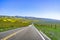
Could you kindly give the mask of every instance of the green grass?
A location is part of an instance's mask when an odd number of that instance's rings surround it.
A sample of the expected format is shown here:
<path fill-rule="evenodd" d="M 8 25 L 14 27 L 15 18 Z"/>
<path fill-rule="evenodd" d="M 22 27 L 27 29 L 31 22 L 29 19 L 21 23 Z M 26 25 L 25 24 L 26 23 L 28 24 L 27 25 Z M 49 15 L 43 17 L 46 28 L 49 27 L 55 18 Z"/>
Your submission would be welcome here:
<path fill-rule="evenodd" d="M 60 25 L 54 26 L 56 25 L 45 25 L 35 24 L 36 28 L 39 30 L 40 30 L 53 40 L 60 40 Z"/>
<path fill-rule="evenodd" d="M 37 20 L 29 20 L 29 19 L 24 19 L 24 18 L 15 18 L 15 17 L 8 17 L 8 16 L 7 17 L 0 17 L 0 32 L 7 31 L 7 30 L 16 29 L 16 28 L 21 28 L 21 27 L 24 27 L 30 25 L 32 22 L 37 24 L 34 24 L 38 30 L 41 30 L 42 32 L 45 33 L 47 36 L 50 37 L 52 40 L 60 40 L 60 24 L 57 24 L 57 23 L 49 23 L 49 22 L 47 23 L 43 21 L 41 21 L 41 22 Z M 37 22 L 40 22 L 40 23 Z M 41 24 L 40 24 L 41 23 Z"/>
<path fill-rule="evenodd" d="M 18 18 L 10 17 L 0 17 L 0 32 L 1 32 L 9 30 L 18 28 L 27 26 L 31 24 L 31 20 L 26 19 L 22 18 Z"/>

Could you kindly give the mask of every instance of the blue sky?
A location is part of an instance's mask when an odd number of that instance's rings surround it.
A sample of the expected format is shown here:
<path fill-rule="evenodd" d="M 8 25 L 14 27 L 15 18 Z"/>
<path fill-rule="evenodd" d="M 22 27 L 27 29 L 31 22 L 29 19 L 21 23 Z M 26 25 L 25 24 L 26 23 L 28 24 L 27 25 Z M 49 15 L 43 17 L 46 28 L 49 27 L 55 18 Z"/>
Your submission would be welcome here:
<path fill-rule="evenodd" d="M 34 17 L 47 18 L 56 19 L 60 20 L 60 0 L 0 0 L 0 15 L 4 15 L 17 16 L 15 15 L 20 16 L 30 16 Z"/>

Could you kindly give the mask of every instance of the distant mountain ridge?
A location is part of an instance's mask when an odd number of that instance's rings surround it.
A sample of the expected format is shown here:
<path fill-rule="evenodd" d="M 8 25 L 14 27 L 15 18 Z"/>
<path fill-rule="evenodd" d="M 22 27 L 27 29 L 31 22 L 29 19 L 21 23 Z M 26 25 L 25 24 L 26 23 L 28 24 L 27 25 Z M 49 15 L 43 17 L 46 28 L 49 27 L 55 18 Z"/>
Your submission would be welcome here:
<path fill-rule="evenodd" d="M 15 16 L 15 17 L 20 18 L 22 18 L 34 20 L 40 20 L 39 24 L 40 23 L 56 23 L 54 24 L 59 23 L 60 25 L 60 20 L 50 19 L 46 18 L 42 18 L 32 17 L 28 17 L 24 16 L 26 17 L 19 16 Z"/>
<path fill-rule="evenodd" d="M 18 18 L 22 18 L 33 19 L 44 20 L 49 21 L 53 20 L 54 21 L 60 21 L 60 20 L 51 19 L 45 18 L 40 18 L 34 17 L 30 17 L 24 16 L 26 17 L 20 16 L 14 16 Z"/>
<path fill-rule="evenodd" d="M 40 18 L 34 17 L 30 17 L 24 16 L 26 17 L 20 16 L 0 16 L 1 17 L 11 17 L 22 18 L 34 20 L 39 20 L 49 22 L 56 22 L 60 23 L 60 20 L 51 19 L 45 18 Z"/>

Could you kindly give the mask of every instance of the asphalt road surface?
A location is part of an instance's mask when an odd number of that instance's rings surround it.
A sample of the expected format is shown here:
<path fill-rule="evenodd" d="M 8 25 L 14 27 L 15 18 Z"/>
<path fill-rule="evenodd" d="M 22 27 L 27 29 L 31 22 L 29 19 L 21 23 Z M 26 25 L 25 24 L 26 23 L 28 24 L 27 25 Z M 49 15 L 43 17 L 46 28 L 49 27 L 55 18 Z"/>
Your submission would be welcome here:
<path fill-rule="evenodd" d="M 0 40 L 47 40 L 49 39 L 45 39 L 37 30 L 33 25 L 29 25 L 28 27 L 19 28 L 17 29 L 4 32 L 0 32 Z"/>

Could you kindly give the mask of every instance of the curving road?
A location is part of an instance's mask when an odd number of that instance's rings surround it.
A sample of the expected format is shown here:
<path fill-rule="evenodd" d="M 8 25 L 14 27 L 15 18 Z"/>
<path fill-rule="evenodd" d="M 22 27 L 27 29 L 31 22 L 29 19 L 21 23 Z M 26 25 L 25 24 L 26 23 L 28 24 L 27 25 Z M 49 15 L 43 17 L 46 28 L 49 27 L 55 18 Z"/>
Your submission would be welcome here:
<path fill-rule="evenodd" d="M 49 39 L 45 39 L 38 31 L 33 25 L 29 25 L 28 27 L 20 28 L 13 30 L 8 31 L 0 33 L 0 40 L 47 40 Z"/>

